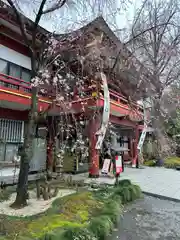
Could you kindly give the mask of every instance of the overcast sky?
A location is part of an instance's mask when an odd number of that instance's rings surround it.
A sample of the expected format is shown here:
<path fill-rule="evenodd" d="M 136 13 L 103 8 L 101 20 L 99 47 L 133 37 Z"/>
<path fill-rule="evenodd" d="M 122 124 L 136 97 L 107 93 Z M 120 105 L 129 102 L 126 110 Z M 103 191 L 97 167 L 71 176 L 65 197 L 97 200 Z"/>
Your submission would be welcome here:
<path fill-rule="evenodd" d="M 91 21 L 95 18 L 102 13 L 103 16 L 113 30 L 117 30 L 121 29 L 128 28 L 133 18 L 134 13 L 136 8 L 140 6 L 142 0 L 132 0 L 130 4 L 129 2 L 122 6 L 122 0 L 110 0 L 115 2 L 109 6 L 108 2 L 107 5 L 103 4 L 99 7 L 96 3 L 102 2 L 107 0 L 79 0 L 81 4 L 72 4 L 72 0 L 66 0 L 70 3 L 68 7 L 63 7 L 62 9 L 58 10 L 47 16 L 46 16 L 41 20 L 40 25 L 50 31 L 55 31 L 59 33 L 68 32 L 76 29 L 86 24 Z M 33 1 L 27 0 L 19 0 L 19 5 L 25 15 L 34 21 L 35 12 L 37 11 L 37 5 L 33 5 Z M 90 1 L 91 5 L 86 3 Z M 37 0 L 36 3 L 41 0 Z M 48 2 L 53 2 L 49 0 Z M 73 2 L 78 2 L 77 0 Z"/>

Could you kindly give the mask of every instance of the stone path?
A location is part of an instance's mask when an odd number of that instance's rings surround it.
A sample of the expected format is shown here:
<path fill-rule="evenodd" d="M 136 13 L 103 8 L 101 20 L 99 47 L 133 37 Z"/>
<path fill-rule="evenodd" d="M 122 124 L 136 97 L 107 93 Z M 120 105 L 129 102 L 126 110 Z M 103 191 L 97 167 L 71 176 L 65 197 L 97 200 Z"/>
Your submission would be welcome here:
<path fill-rule="evenodd" d="M 126 168 L 124 173 L 122 175 L 122 179 L 125 178 L 129 179 L 134 183 L 138 184 L 141 187 L 142 191 L 148 194 L 167 199 L 173 200 L 180 201 L 180 171 L 175 170 L 171 169 L 161 168 L 147 167 L 143 169 L 138 169 Z"/>
<path fill-rule="evenodd" d="M 154 168 L 146 167 L 143 169 L 129 168 L 125 168 L 125 172 L 121 174 L 120 179 L 129 179 L 134 183 L 139 185 L 144 193 L 149 194 L 154 196 L 172 200 L 180 201 L 180 171 L 170 169 L 160 168 Z M 91 180 L 93 179 L 88 179 L 88 174 L 80 174 L 73 177 L 77 179 L 80 178 L 84 178 L 86 183 L 94 182 L 99 184 L 102 183 L 110 184 L 114 184 L 114 179 L 113 179 L 106 177 L 100 177 L 99 179 Z"/>
<path fill-rule="evenodd" d="M 176 240 L 180 239 L 179 223 L 180 221 L 180 203 L 165 200 L 161 200 L 150 196 L 145 196 L 144 198 L 136 201 L 131 204 L 127 205 L 124 210 L 124 213 L 121 219 L 120 223 L 118 227 L 109 238 L 108 240 Z"/>
<path fill-rule="evenodd" d="M 167 199 L 173 200 L 180 201 L 180 171 L 170 169 L 162 168 L 146 167 L 143 169 L 130 168 L 126 167 L 124 173 L 121 174 L 120 179 L 130 179 L 133 183 L 137 184 L 141 187 L 142 191 L 148 194 Z M 75 179 L 84 179 L 86 183 L 95 182 L 99 184 L 100 183 L 104 183 L 113 185 L 114 183 L 114 179 L 106 177 L 101 177 L 95 180 L 89 179 L 88 177 L 88 173 L 86 173 L 84 174 L 73 175 L 74 180 Z M 0 174 L 0 181 L 5 181 L 8 183 L 9 178 L 11 173 L 13 180 L 15 175 L 15 180 L 17 180 L 18 174 L 19 173 L 14 174 L 14 173 L 11 168 L 9 171 L 7 168 L 5 173 L 4 171 L 3 174 Z M 32 177 L 30 176 L 29 176 L 30 179 Z M 12 171 L 9 173 L 10 170 Z M 32 176 L 35 177 L 33 174 Z"/>

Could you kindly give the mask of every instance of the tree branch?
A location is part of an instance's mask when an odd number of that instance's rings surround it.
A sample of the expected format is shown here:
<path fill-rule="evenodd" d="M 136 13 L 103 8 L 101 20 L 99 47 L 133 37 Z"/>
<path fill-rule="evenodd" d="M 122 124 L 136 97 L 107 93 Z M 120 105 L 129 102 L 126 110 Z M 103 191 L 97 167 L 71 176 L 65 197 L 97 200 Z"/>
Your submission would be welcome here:
<path fill-rule="evenodd" d="M 47 14 L 59 9 L 60 8 L 65 5 L 66 1 L 67 0 L 58 0 L 58 2 L 51 7 L 47 9 L 42 12 L 43 16 L 45 14 Z"/>

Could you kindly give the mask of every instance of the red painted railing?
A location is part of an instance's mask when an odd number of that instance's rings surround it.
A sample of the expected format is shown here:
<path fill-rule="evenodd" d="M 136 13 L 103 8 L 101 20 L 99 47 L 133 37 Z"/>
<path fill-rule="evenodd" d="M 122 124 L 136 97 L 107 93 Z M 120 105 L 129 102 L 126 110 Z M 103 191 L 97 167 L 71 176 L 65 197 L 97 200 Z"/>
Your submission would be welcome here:
<path fill-rule="evenodd" d="M 23 91 L 29 93 L 31 92 L 31 88 L 30 83 L 20 79 L 0 73 L 0 86 L 4 86 L 4 87 L 18 90 Z M 127 107 L 127 105 L 130 109 L 130 106 L 128 106 L 128 100 L 119 93 L 114 92 L 116 91 L 110 90 L 110 97 L 111 101 L 112 101 L 116 104 L 118 104 L 122 106 Z M 133 109 L 139 111 L 139 112 L 143 112 L 143 107 L 134 102 L 133 104 L 132 102 Z M 88 90 L 86 92 L 85 90 L 87 96 L 92 96 L 92 91 Z M 74 101 L 76 99 L 75 97 Z"/>
<path fill-rule="evenodd" d="M 13 89 L 20 90 L 26 92 L 31 92 L 31 88 L 30 83 L 20 79 L 6 75 L 7 74 L 0 73 L 0 86 L 2 86 Z"/>

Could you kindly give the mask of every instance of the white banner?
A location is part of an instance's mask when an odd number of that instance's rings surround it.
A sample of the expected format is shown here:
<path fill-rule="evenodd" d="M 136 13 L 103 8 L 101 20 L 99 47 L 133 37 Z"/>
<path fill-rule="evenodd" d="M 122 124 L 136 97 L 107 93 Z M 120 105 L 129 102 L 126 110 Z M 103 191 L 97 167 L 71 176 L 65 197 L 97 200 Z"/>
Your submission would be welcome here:
<path fill-rule="evenodd" d="M 141 149 L 144 143 L 147 131 L 147 125 L 145 125 L 141 134 L 137 148 L 138 150 L 142 150 Z"/>
<path fill-rule="evenodd" d="M 105 136 L 109 121 L 110 111 L 110 102 L 109 91 L 106 76 L 105 74 L 101 72 L 101 77 L 103 82 L 104 90 L 104 106 L 103 110 L 102 123 L 100 128 L 96 133 L 97 136 L 98 134 L 98 139 L 96 144 L 95 149 L 101 149 L 103 141 Z"/>
<path fill-rule="evenodd" d="M 105 159 L 104 162 L 103 167 L 101 172 L 103 173 L 101 174 L 108 174 L 111 160 L 109 159 Z"/>

